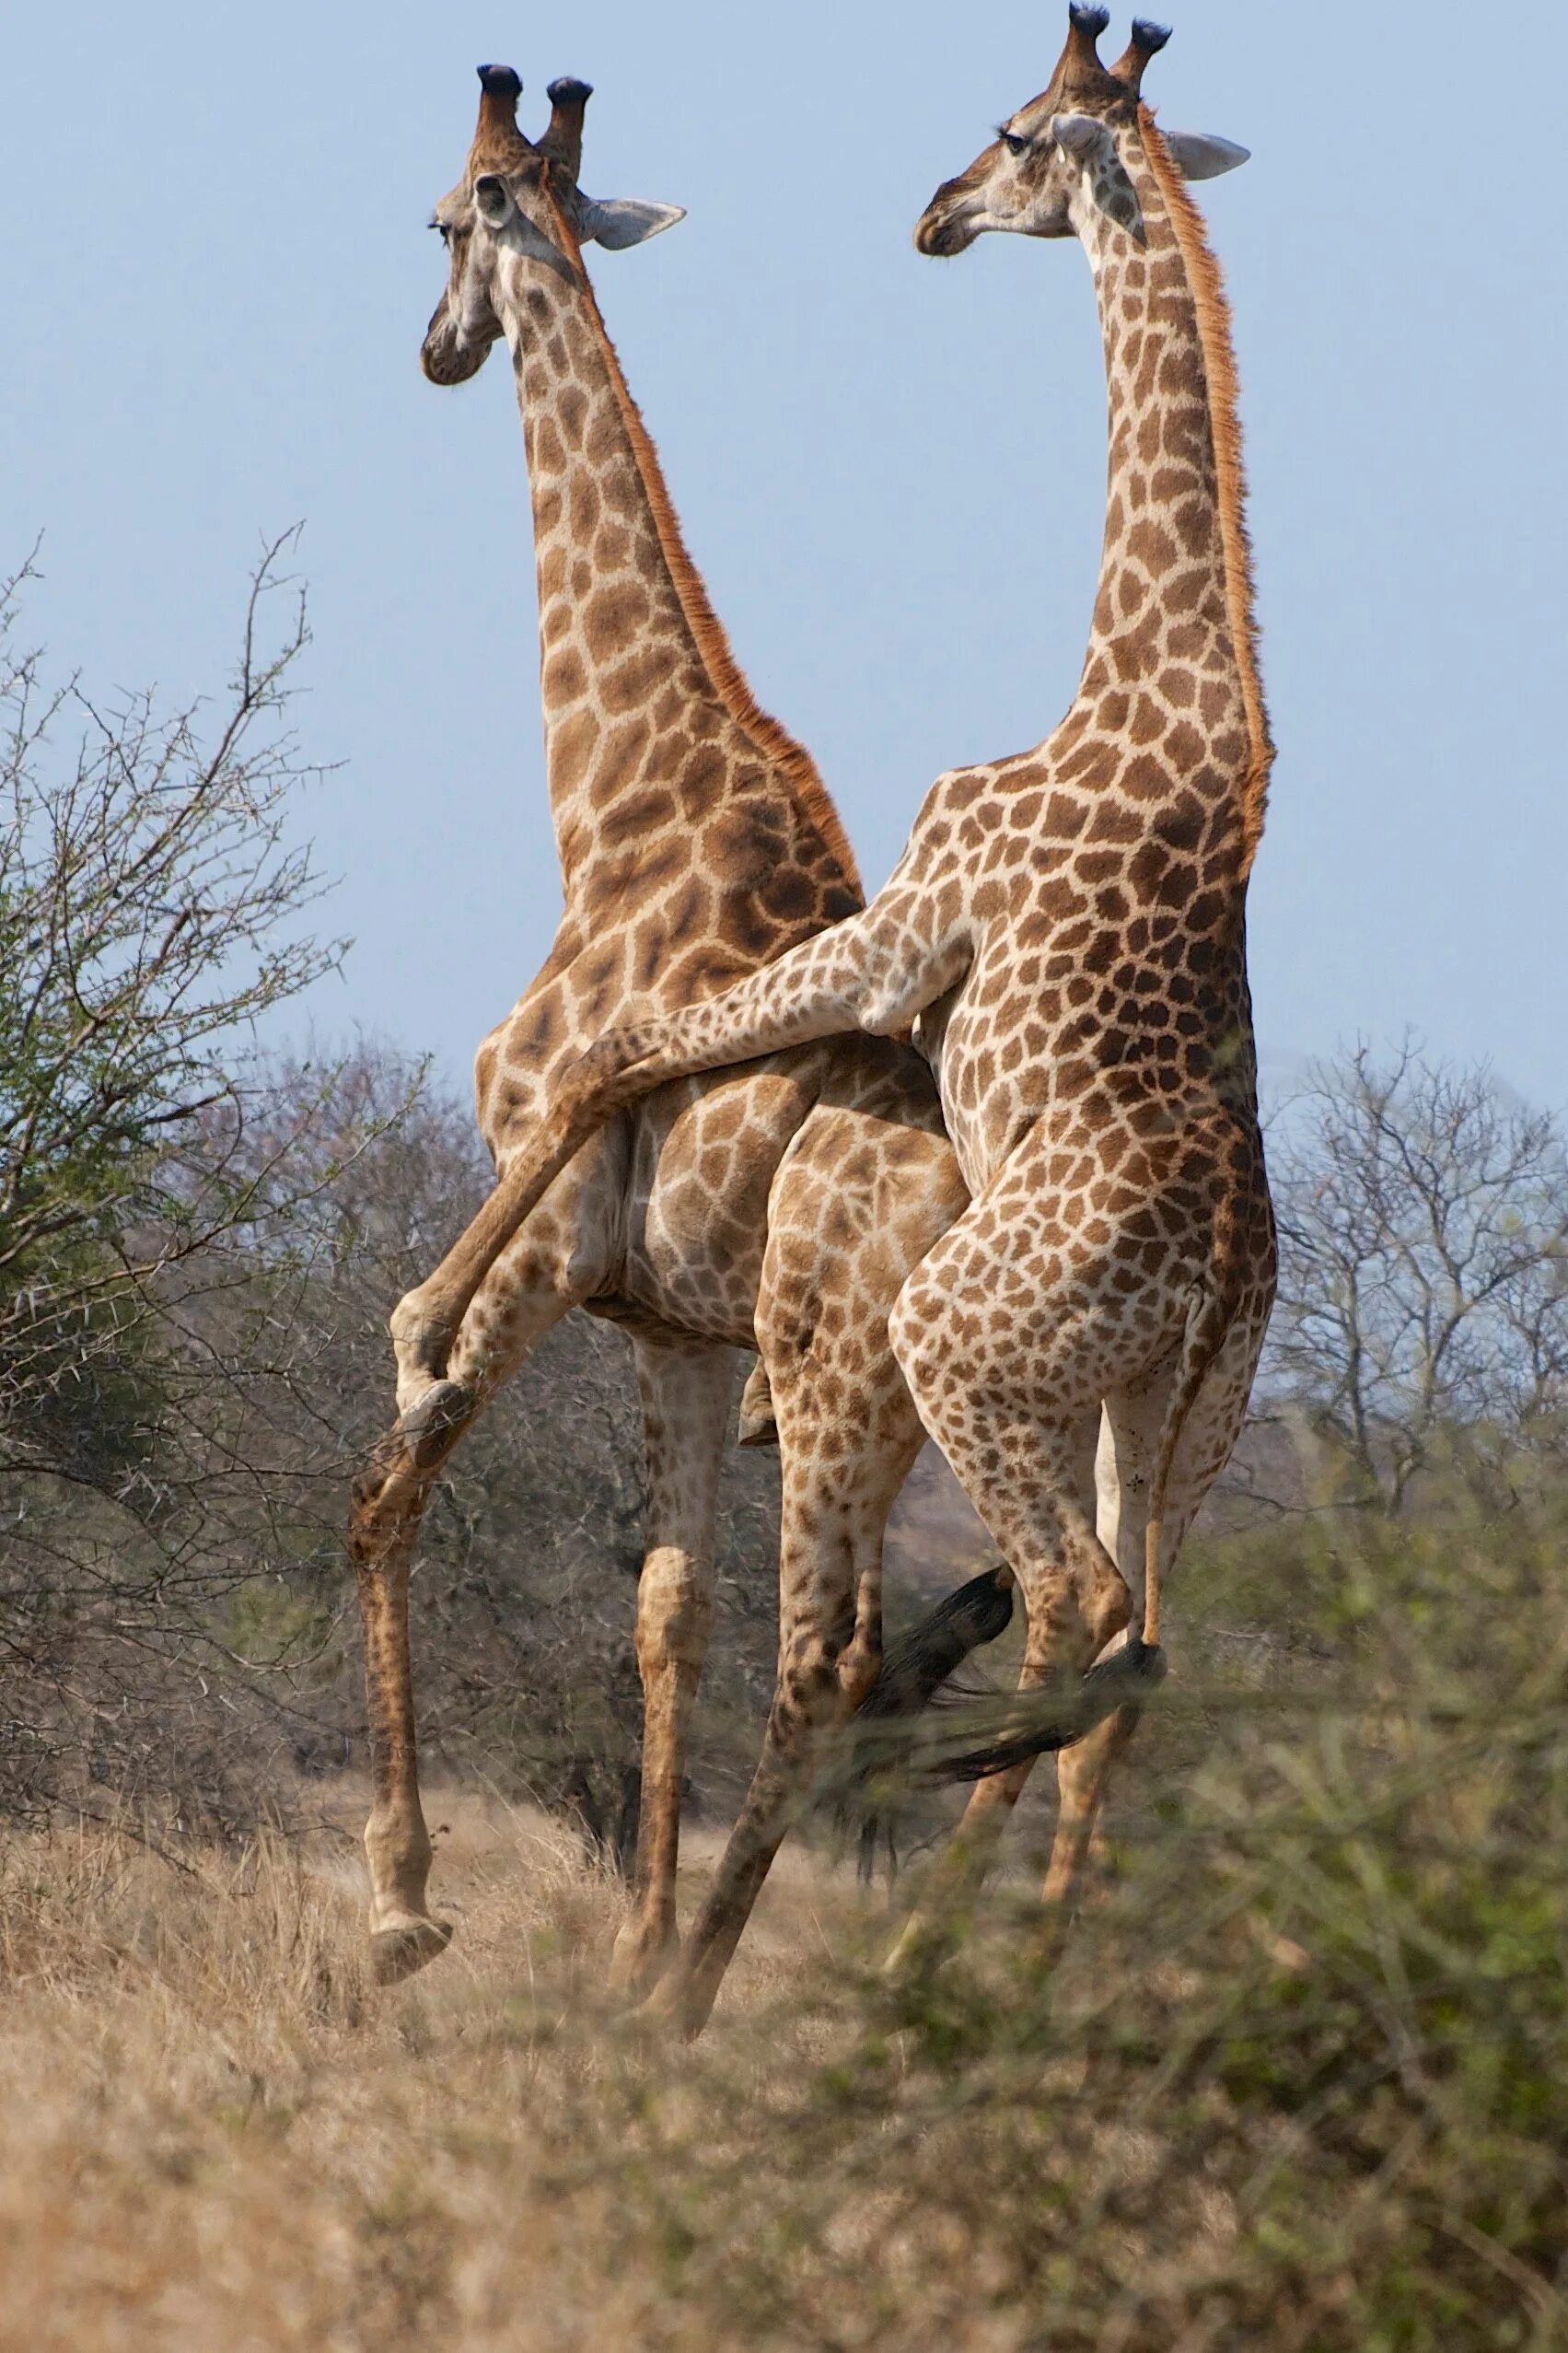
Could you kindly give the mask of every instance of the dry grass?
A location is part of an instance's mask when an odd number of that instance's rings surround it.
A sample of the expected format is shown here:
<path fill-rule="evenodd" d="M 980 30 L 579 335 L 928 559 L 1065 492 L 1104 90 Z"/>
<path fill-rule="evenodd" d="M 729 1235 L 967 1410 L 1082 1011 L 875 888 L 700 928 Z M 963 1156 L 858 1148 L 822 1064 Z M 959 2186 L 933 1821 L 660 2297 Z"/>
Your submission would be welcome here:
<path fill-rule="evenodd" d="M 791 2044 L 752 2042 L 746 2017 L 784 2012 L 803 1965 L 843 1935 L 857 1908 L 851 1889 L 807 1857 L 783 1863 L 736 1969 L 714 2044 L 698 2058 L 654 2044 L 605 2007 L 601 1978 L 621 1898 L 569 1835 L 541 1815 L 439 1797 L 442 1896 L 460 1933 L 436 1970 L 391 1996 L 372 1990 L 364 1972 L 361 1872 L 347 1835 L 309 1851 L 267 1840 L 237 1858 L 181 1849 L 178 1862 L 99 1828 L 13 1839 L 0 1878 L 0 2101 L 7 2121 L 0 2194 L 0 2348 L 380 2348 L 442 2340 L 468 2349 L 597 2347 L 677 2342 L 658 2248 L 627 2243 L 614 2194 L 577 2136 L 602 2088 L 610 2112 L 667 2092 L 701 2113 L 707 2069 L 727 2105 L 740 2075 L 788 2067 Z"/>
<path fill-rule="evenodd" d="M 438 1899 L 460 1925 L 451 1953 L 405 1989 L 377 1996 L 364 1982 L 359 1862 L 350 1827 L 231 1857 L 181 1847 L 173 1860 L 99 1830 L 14 1838 L 0 1849 L 0 2353 L 398 2348 L 768 2353 L 1547 2353 L 1568 2345 L 1568 1596 L 1560 1568 L 1568 1520 L 1557 1507 L 1538 1520 L 1404 1534 L 1351 1526 L 1243 1543 L 1191 1565 L 1194 1615 L 1225 1638 L 1188 1643 L 1128 1782 L 1116 1858 L 1053 1975 L 1038 1968 L 1025 1883 L 997 1888 L 949 1967 L 892 1989 L 871 1972 L 885 1924 L 817 1854 L 786 1851 L 703 2043 L 686 2051 L 612 2012 L 603 1987 L 619 1894 L 557 1826 L 493 1803 L 444 1801 Z M 693 1840 L 685 1909 L 717 1847 Z"/>

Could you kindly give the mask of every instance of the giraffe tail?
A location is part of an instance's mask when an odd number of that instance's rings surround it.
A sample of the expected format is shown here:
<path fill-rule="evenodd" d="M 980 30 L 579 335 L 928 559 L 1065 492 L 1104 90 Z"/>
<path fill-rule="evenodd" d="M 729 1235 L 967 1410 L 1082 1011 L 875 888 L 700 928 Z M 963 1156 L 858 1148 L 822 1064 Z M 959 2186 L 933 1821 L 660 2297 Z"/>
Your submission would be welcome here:
<path fill-rule="evenodd" d="M 949 1594 L 888 1648 L 877 1679 L 855 1714 L 856 1728 L 867 1733 L 867 1754 L 875 1749 L 874 1726 L 918 1717 L 977 1648 L 996 1640 L 1010 1625 L 1014 1613 L 1015 1579 L 1005 1562 L 997 1562 Z"/>
<path fill-rule="evenodd" d="M 841 1832 L 858 1835 L 860 1881 L 868 1884 L 874 1875 L 878 1847 L 886 1844 L 890 1871 L 895 1864 L 898 1800 L 922 1716 L 951 1694 L 944 1691 L 977 1649 L 997 1639 L 1013 1622 L 1015 1580 L 1005 1563 L 998 1561 L 953 1591 L 887 1648 L 877 1678 L 857 1710 L 851 1728 L 849 1755 L 836 1811 Z"/>
<path fill-rule="evenodd" d="M 1151 1484 L 1149 1513 L 1145 1530 L 1144 1605 L 1141 1634 L 1127 1646 L 1151 1657 L 1159 1653 L 1161 1617 L 1161 1560 L 1166 1507 L 1171 1474 L 1181 1438 L 1206 1380 L 1221 1353 L 1239 1307 L 1244 1287 L 1248 1229 L 1241 1209 L 1244 1192 L 1232 1163 L 1232 1182 L 1218 1206 L 1209 1268 L 1192 1293 L 1175 1378 L 1162 1427 Z"/>

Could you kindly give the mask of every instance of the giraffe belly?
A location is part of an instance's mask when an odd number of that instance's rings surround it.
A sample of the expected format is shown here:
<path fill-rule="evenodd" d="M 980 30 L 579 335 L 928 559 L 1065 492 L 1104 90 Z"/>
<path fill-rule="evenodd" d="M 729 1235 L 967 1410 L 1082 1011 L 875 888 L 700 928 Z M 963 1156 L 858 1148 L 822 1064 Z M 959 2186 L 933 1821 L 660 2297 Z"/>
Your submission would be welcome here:
<path fill-rule="evenodd" d="M 786 1063 L 749 1066 L 745 1072 L 676 1083 L 646 1100 L 637 1118 L 625 1204 L 625 1248 L 621 1289 L 639 1306 L 681 1331 L 742 1346 L 750 1346 L 768 1228 L 769 1194 L 780 1163 L 818 1097 L 820 1083 L 815 1057 L 791 1056 Z"/>

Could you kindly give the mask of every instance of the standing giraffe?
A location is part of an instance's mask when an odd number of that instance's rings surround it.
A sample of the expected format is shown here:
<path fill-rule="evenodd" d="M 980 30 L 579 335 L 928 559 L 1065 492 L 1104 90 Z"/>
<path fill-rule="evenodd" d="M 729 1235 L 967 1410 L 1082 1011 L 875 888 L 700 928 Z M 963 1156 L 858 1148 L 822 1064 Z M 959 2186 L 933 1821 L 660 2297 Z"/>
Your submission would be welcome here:
<path fill-rule="evenodd" d="M 973 1202 L 904 1284 L 889 1329 L 919 1410 L 1019 1581 L 1028 1613 L 1024 1686 L 1058 1685 L 968 1765 L 979 1778 L 958 1852 L 982 1861 L 1038 1753 L 1073 1742 L 1046 1893 L 1062 1915 L 1079 1874 L 1109 1761 L 1159 1671 L 1160 1580 L 1238 1432 L 1273 1296 L 1274 1238 L 1258 1119 L 1244 908 L 1272 756 L 1256 658 L 1233 354 L 1219 272 L 1183 183 L 1244 159 L 1227 142 L 1165 139 L 1140 99 L 1144 66 L 1167 36 L 1142 22 L 1114 71 L 1097 53 L 1107 12 L 1076 6 L 1053 79 L 962 175 L 940 188 L 916 230 L 923 253 L 957 255 L 987 228 L 1082 241 L 1094 273 L 1109 397 L 1109 481 L 1102 566 L 1085 670 L 1068 716 L 1038 749 L 937 781 L 889 883 L 866 909 L 709 1003 L 605 1037 L 556 1088 L 548 1118 L 435 1276 L 401 1304 L 393 1324 L 410 1377 L 435 1380 L 474 1287 L 545 1183 L 610 1113 L 674 1077 L 853 1029 L 885 1037 L 916 1023 Z M 770 1853 L 776 1785 L 742 1815 L 671 1994 L 690 2023 L 704 2016 Z M 1094 1529 L 1096 1438 L 1105 1414 L 1106 1544 Z M 808 1729 L 830 1714 L 825 1694 L 784 1694 Z M 1122 1656 L 1082 1688 L 1063 1688 L 1121 1642 Z"/>
<path fill-rule="evenodd" d="M 819 1551 L 850 1567 L 848 1620 L 830 1632 L 847 1695 L 866 1688 L 879 1660 L 882 1526 L 924 1436 L 888 1343 L 887 1316 L 908 1273 L 966 1203 L 928 1068 L 905 1043 L 839 1040 L 726 1077 L 669 1088 L 600 1137 L 561 1177 L 476 1287 L 440 1386 L 402 1375 L 400 1424 L 357 1485 L 351 1536 L 364 1620 L 375 1799 L 367 1835 L 375 1965 L 384 1981 L 405 1975 L 441 1951 L 449 1932 L 426 1908 L 430 1846 L 419 1799 L 407 1619 L 409 1571 L 424 1501 L 459 1435 L 554 1322 L 578 1304 L 625 1324 L 632 1337 L 647 1436 L 649 1527 L 638 1599 L 637 1649 L 645 1695 L 643 1800 L 632 1908 L 617 1946 L 617 1974 L 633 1989 L 656 1978 L 674 1947 L 676 1864 L 686 1733 L 711 1622 L 714 1511 L 738 1346 L 758 1346 L 767 1381 L 752 1392 L 754 1426 L 772 1410 L 784 1456 L 783 1581 L 812 1593 Z M 593 203 L 578 188 L 587 85 L 557 81 L 550 128 L 536 146 L 517 130 L 517 76 L 491 65 L 463 181 L 436 207 L 451 272 L 422 350 L 424 373 L 438 385 L 465 381 L 503 337 L 512 355 L 535 514 L 548 777 L 566 902 L 551 957 L 510 1016 L 480 1047 L 476 1074 L 480 1125 L 503 1171 L 543 1113 L 552 1085 L 607 1025 L 691 1005 L 863 904 L 852 851 L 810 758 L 751 698 L 682 543 L 656 456 L 606 333 L 581 257 L 585 241 L 629 247 L 680 217 L 668 205 Z"/>

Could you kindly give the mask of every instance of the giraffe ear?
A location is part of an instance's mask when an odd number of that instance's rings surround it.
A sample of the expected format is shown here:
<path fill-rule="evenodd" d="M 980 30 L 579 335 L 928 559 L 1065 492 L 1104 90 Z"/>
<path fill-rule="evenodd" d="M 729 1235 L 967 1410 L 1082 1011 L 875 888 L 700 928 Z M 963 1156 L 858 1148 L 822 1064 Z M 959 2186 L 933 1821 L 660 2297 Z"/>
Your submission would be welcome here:
<path fill-rule="evenodd" d="M 498 174 L 487 173 L 480 176 L 474 182 L 474 200 L 476 207 L 484 222 L 493 229 L 498 230 L 505 225 L 516 209 L 515 201 L 505 179 Z"/>
<path fill-rule="evenodd" d="M 1112 133 L 1101 119 L 1074 111 L 1055 116 L 1051 124 L 1051 135 L 1067 157 L 1080 166 L 1085 185 L 1098 208 L 1130 235 L 1137 245 L 1146 245 L 1146 228 L 1136 190 L 1120 157 Z"/>
<path fill-rule="evenodd" d="M 596 241 L 609 250 L 625 250 L 643 242 L 679 223 L 686 216 L 684 207 L 629 199 L 598 202 L 583 197 L 579 208 L 579 235 L 584 242 Z"/>
<path fill-rule="evenodd" d="M 1223 175 L 1249 160 L 1250 151 L 1244 146 L 1213 134 L 1169 133 L 1164 134 L 1167 149 L 1184 178 L 1191 181 L 1203 181 Z"/>

